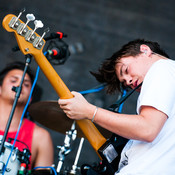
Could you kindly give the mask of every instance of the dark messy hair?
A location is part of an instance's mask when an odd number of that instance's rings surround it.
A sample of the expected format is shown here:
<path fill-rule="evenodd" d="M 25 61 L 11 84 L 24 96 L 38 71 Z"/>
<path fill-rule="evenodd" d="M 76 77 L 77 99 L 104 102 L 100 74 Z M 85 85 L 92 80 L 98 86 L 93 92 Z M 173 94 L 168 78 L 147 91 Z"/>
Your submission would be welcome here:
<path fill-rule="evenodd" d="M 21 62 L 17 61 L 18 62 L 13 62 L 6 65 L 6 66 L 0 73 L 0 86 L 2 85 L 4 78 L 9 71 L 16 69 L 22 70 L 23 71 L 25 67 L 25 64 Z M 34 79 L 34 76 L 31 69 L 30 68 L 29 66 L 27 69 L 27 74 L 28 74 L 30 78 L 32 83 L 33 83 Z"/>
<path fill-rule="evenodd" d="M 165 51 L 161 49 L 159 44 L 157 42 L 147 41 L 143 39 L 137 39 L 132 41 L 122 46 L 122 48 L 113 54 L 111 57 L 104 60 L 101 65 L 97 72 L 89 72 L 101 83 L 106 83 L 107 87 L 106 86 L 107 93 L 111 94 L 117 91 L 117 90 L 121 91 L 121 84 L 116 74 L 115 69 L 116 64 L 121 58 L 131 56 L 135 57 L 141 53 L 140 48 L 141 45 L 144 44 L 148 46 L 149 46 L 153 53 L 157 53 L 158 54 L 166 57 L 169 58 L 169 57 Z"/>

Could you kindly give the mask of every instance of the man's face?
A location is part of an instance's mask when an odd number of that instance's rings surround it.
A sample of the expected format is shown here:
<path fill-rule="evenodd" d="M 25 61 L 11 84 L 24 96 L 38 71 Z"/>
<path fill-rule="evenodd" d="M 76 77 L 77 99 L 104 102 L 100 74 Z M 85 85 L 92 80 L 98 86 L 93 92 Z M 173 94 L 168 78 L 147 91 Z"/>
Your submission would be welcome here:
<path fill-rule="evenodd" d="M 9 71 L 4 78 L 3 83 L 2 81 L 2 86 L 0 86 L 0 98 L 4 98 L 2 99 L 12 102 L 14 101 L 15 95 L 16 94 L 12 89 L 13 86 L 18 87 L 20 84 L 23 73 L 23 71 L 18 69 L 14 69 L 10 71 Z M 19 104 L 26 104 L 27 101 L 29 96 L 32 84 L 31 85 L 31 80 L 28 74 L 26 74 L 24 80 L 22 87 L 22 88 L 19 100 L 18 101 Z"/>
<path fill-rule="evenodd" d="M 140 56 L 135 57 L 129 56 L 130 57 L 125 57 L 121 58 L 119 62 L 117 63 L 115 69 L 116 67 L 116 74 L 119 80 L 125 87 L 129 87 L 133 89 L 139 85 L 143 80 L 149 68 L 149 58 L 145 56 L 142 54 L 138 55 Z"/>

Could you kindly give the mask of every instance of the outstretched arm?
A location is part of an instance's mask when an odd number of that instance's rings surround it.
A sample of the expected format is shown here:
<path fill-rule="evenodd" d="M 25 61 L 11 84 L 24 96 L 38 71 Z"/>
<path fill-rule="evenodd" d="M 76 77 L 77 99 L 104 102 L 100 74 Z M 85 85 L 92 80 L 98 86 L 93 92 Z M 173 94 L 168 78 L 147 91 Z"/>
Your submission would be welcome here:
<path fill-rule="evenodd" d="M 153 141 L 158 134 L 162 128 L 167 119 L 167 115 L 160 111 L 150 106 L 142 106 L 141 111 L 139 115 L 135 115 L 121 114 L 116 113 L 100 108 L 98 108 L 98 110 L 95 116 L 94 121 L 96 123 L 110 131 L 128 139 L 133 139 L 145 141 L 149 142 Z M 91 120 L 93 116 L 96 106 L 93 105 L 87 102 L 87 101 L 81 94 L 76 92 L 71 92 L 74 96 L 74 98 L 68 99 L 59 99 L 58 102 L 60 106 L 64 111 L 69 118 L 78 120 L 81 119 L 87 119 Z"/>

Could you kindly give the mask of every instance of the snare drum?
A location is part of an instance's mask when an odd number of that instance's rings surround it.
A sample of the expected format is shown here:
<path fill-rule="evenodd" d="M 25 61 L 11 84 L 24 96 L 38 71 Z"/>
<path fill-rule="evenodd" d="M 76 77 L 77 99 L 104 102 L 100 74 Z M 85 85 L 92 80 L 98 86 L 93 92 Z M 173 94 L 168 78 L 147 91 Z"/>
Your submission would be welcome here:
<path fill-rule="evenodd" d="M 14 147 L 13 151 L 12 152 L 11 156 L 8 162 L 4 175 L 17 175 L 18 171 L 20 167 L 20 163 L 21 164 L 19 160 L 20 155 L 20 151 L 16 148 Z M 12 146 L 10 143 L 6 142 L 4 144 L 4 149 L 5 149 L 1 156 L 0 157 L 0 169 L 2 170 L 5 166 L 11 152 Z"/>

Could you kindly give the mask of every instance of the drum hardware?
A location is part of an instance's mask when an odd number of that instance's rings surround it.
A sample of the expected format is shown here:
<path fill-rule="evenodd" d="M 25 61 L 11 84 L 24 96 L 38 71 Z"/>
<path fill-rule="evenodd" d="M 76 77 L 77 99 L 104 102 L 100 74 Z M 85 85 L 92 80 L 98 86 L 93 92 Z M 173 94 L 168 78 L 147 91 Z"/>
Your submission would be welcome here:
<path fill-rule="evenodd" d="M 24 175 L 26 172 L 26 164 L 25 163 L 21 163 L 20 168 L 17 175 Z"/>
<path fill-rule="evenodd" d="M 31 155 L 30 151 L 28 147 L 28 145 L 27 145 L 23 142 L 17 139 L 16 140 L 16 141 L 21 143 L 25 145 L 27 148 L 23 149 L 22 153 L 20 150 L 19 154 L 18 159 L 20 162 L 21 163 L 20 166 L 18 173 L 19 174 L 21 175 L 22 174 L 26 173 L 28 169 L 28 165 L 30 164 L 30 160 L 29 159 Z M 9 137 L 7 141 L 9 141 L 6 143 L 13 144 L 10 142 L 13 142 L 11 141 L 16 139 L 12 138 Z M 13 155 L 11 157 L 13 160 Z M 2 135 L 1 137 L 3 137 Z"/>
<path fill-rule="evenodd" d="M 28 165 L 30 164 L 30 160 L 29 159 L 31 155 L 30 151 L 28 150 L 30 149 L 23 149 L 23 151 L 20 155 L 20 158 L 19 159 L 21 163 L 20 168 L 18 172 L 18 175 L 26 174 L 26 173 L 28 170 Z"/>
<path fill-rule="evenodd" d="M 64 141 L 64 145 L 62 146 L 57 146 L 57 148 L 59 148 L 58 160 L 57 171 L 58 175 L 61 171 L 61 169 L 65 159 L 65 156 L 69 154 L 71 150 L 70 145 L 71 147 L 71 141 L 74 141 L 76 138 L 77 134 L 77 130 L 75 130 L 75 120 L 72 125 L 71 130 L 67 131 L 66 132 L 66 133 Z"/>
<path fill-rule="evenodd" d="M 72 167 L 72 171 L 71 169 L 70 174 L 75 175 L 76 175 L 76 171 L 78 167 L 77 166 L 77 165 L 79 158 L 82 147 L 83 146 L 84 138 L 81 138 L 79 146 L 75 160 L 73 166 Z M 79 167 L 79 169 L 80 169 L 80 168 Z"/>
<path fill-rule="evenodd" d="M 20 167 L 20 156 L 21 154 L 17 147 L 16 149 L 15 146 L 13 150 L 12 149 L 12 146 L 10 143 L 6 142 L 4 144 L 4 151 L 2 155 L 1 153 L 0 160 L 0 174 L 7 175 L 13 175 L 17 174 Z M 7 165 L 7 160 L 9 159 L 8 164 Z M 10 159 L 9 157 L 10 153 L 11 153 Z M 12 152 L 10 151 L 12 150 Z"/>

